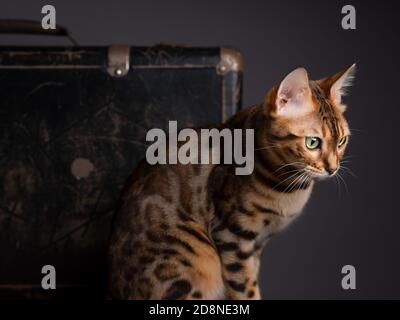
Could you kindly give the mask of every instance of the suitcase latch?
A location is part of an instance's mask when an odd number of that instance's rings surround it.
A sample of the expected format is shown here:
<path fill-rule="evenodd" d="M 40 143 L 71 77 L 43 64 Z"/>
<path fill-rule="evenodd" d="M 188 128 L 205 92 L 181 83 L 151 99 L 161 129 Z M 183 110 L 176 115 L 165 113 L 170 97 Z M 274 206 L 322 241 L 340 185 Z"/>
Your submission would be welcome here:
<path fill-rule="evenodd" d="M 130 66 L 130 47 L 127 45 L 111 45 L 108 49 L 108 57 L 107 72 L 113 77 L 121 77 L 127 74 L 129 70 Z"/>

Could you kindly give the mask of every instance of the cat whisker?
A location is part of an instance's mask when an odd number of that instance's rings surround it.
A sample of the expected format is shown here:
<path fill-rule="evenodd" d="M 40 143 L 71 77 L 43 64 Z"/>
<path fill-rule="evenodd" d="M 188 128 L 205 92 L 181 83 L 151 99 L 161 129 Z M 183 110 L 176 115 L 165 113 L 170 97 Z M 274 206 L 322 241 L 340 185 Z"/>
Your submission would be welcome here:
<path fill-rule="evenodd" d="M 351 133 L 355 132 L 356 133 L 361 133 L 365 134 L 367 132 L 364 130 L 353 128 L 351 128 L 350 131 Z"/>
<path fill-rule="evenodd" d="M 294 178 L 302 172 L 298 170 L 296 170 L 294 174 L 292 174 L 288 177 L 283 180 L 278 184 L 274 187 L 276 187 L 283 183 L 292 178 Z"/>
<path fill-rule="evenodd" d="M 301 176 L 300 174 L 300 178 L 296 180 L 296 181 L 291 188 L 290 191 L 294 190 L 297 186 L 300 186 L 300 182 L 301 182 L 305 175 L 305 172 L 303 172 Z"/>
<path fill-rule="evenodd" d="M 293 190 L 294 187 L 296 187 L 296 185 L 299 180 L 305 173 L 306 172 L 301 172 L 301 174 L 294 179 L 285 189 L 284 192 L 289 191 L 289 192 Z"/>
<path fill-rule="evenodd" d="M 292 185 L 294 181 L 296 181 L 297 178 L 295 179 L 285 188 L 283 192 L 285 193 L 291 186 Z"/>
<path fill-rule="evenodd" d="M 341 168 L 347 171 L 344 171 L 349 173 L 349 174 L 355 178 L 358 178 L 351 169 L 345 166 L 341 165 Z"/>
<path fill-rule="evenodd" d="M 297 170 L 295 173 L 286 178 L 282 181 L 280 182 L 276 185 L 275 185 L 273 189 L 277 188 L 280 185 L 286 181 L 292 178 L 294 178 L 298 175 L 302 173 L 302 171 Z M 290 184 L 289 185 L 290 187 Z"/>
<path fill-rule="evenodd" d="M 341 190 L 340 181 L 337 175 L 335 175 L 335 179 L 336 185 L 338 190 L 339 198 L 341 197 Z"/>
<path fill-rule="evenodd" d="M 306 174 L 304 180 L 301 185 L 302 188 L 308 184 L 311 178 Z"/>
<path fill-rule="evenodd" d="M 346 160 L 357 157 L 356 155 L 347 155 L 349 156 L 344 156 L 342 160 L 342 161 L 345 160 Z"/>
<path fill-rule="evenodd" d="M 306 175 L 306 178 L 305 183 L 307 184 L 313 179 L 308 175 Z"/>
<path fill-rule="evenodd" d="M 276 145 L 269 145 L 271 146 L 266 146 L 259 148 L 255 148 L 254 151 L 269 149 L 278 148 L 282 148 L 282 146 Z"/>
<path fill-rule="evenodd" d="M 302 180 L 301 178 L 299 183 L 300 184 L 298 184 L 300 188 L 303 188 L 304 183 L 307 181 L 307 176 L 303 174 Z"/>
<path fill-rule="evenodd" d="M 347 185 L 347 184 L 344 179 L 340 174 L 338 171 L 337 174 L 338 178 L 342 181 L 345 187 L 346 191 L 347 194 L 349 191 Z"/>
<path fill-rule="evenodd" d="M 295 162 L 288 163 L 286 164 L 281 166 L 272 173 L 275 173 L 279 171 L 288 166 L 293 166 L 297 164 L 300 164 L 304 166 L 304 163 L 302 162 L 297 161 Z"/>
<path fill-rule="evenodd" d="M 278 177 L 280 177 L 284 175 L 299 171 L 299 169 L 296 169 L 292 170 L 280 173 L 279 175 L 278 173 Z"/>

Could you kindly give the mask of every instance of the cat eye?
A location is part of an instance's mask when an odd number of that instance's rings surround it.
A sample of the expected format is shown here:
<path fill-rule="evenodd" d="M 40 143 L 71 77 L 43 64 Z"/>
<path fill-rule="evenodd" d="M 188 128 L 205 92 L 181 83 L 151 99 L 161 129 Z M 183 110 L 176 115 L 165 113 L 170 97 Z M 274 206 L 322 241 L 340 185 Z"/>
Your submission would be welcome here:
<path fill-rule="evenodd" d="M 345 136 L 341 138 L 338 143 L 338 147 L 339 147 L 343 146 L 346 142 L 347 140 L 347 136 Z"/>
<path fill-rule="evenodd" d="M 311 150 L 313 150 L 319 148 L 321 144 L 321 139 L 317 137 L 306 137 L 305 140 L 306 147 Z"/>

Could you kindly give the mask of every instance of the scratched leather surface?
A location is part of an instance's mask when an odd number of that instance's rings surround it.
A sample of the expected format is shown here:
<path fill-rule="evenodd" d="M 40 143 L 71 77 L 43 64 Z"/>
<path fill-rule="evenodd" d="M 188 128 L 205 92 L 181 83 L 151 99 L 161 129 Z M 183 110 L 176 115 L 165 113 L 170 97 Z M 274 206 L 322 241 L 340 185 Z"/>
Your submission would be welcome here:
<path fill-rule="evenodd" d="M 41 276 L 40 271 L 43 264 L 53 264 L 57 269 L 57 283 L 94 285 L 104 276 L 104 256 L 112 213 L 125 180 L 145 153 L 147 130 L 151 128 L 167 128 L 168 120 L 178 120 L 178 126 L 199 126 L 219 122 L 221 118 L 222 77 L 215 72 L 215 65 L 219 62 L 218 49 L 204 49 L 162 48 L 132 48 L 133 67 L 125 78 L 116 79 L 105 73 L 106 50 L 102 48 L 71 50 L 56 48 L 44 49 L 0 48 L 0 93 L 0 283 L 19 283 L 40 284 Z M 182 67 L 164 68 L 169 64 Z M 61 65 L 69 67 L 56 68 Z"/>

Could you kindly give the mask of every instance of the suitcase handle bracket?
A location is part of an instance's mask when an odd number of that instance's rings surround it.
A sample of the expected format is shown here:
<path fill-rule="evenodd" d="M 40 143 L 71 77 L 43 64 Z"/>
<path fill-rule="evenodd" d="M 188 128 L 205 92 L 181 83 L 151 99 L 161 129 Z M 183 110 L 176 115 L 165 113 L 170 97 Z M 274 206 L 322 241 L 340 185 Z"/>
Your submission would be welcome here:
<path fill-rule="evenodd" d="M 130 47 L 127 45 L 111 45 L 108 49 L 108 57 L 107 72 L 113 77 L 120 77 L 124 76 L 129 72 L 130 64 Z"/>

